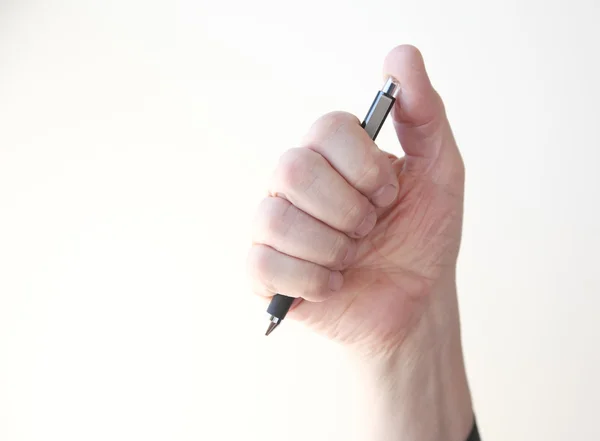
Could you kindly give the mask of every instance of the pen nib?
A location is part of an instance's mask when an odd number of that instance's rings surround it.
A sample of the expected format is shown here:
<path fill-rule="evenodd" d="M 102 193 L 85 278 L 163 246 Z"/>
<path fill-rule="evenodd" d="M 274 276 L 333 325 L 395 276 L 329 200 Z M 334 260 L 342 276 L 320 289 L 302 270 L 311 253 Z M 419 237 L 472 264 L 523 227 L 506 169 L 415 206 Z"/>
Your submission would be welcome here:
<path fill-rule="evenodd" d="M 267 336 L 278 326 L 280 322 L 275 322 L 271 321 L 269 325 L 267 330 L 265 334 L 265 336 Z"/>

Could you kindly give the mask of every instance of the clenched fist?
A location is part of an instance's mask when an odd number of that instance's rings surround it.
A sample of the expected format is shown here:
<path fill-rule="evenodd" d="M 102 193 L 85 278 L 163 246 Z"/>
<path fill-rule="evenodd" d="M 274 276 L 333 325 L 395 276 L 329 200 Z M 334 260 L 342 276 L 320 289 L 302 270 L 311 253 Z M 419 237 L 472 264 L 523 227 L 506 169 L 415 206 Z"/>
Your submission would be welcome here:
<path fill-rule="evenodd" d="M 385 61 L 385 73 L 397 78 L 401 85 L 392 118 L 404 156 L 397 157 L 381 150 L 369 137 L 355 116 L 340 112 L 330 113 L 317 120 L 307 134 L 301 147 L 291 149 L 283 154 L 270 184 L 269 195 L 258 207 L 249 262 L 255 293 L 268 297 L 278 293 L 298 298 L 287 317 L 301 320 L 333 339 L 377 353 L 396 349 L 438 296 L 453 296 L 455 266 L 460 243 L 464 172 L 463 163 L 446 117 L 442 101 L 429 82 L 421 56 L 415 48 L 406 45 L 393 50 Z M 400 151 L 400 147 L 390 146 L 392 151 Z"/>

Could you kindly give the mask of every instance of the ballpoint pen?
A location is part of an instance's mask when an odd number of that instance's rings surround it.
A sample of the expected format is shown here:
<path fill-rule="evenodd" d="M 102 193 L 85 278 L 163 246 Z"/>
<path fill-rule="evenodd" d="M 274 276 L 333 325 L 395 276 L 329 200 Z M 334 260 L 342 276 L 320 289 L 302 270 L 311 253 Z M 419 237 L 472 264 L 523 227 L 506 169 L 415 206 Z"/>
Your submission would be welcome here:
<path fill-rule="evenodd" d="M 395 102 L 396 97 L 399 90 L 399 82 L 392 77 L 389 76 L 383 87 L 377 94 L 368 112 L 361 125 L 368 134 L 371 139 L 375 140 Z M 268 307 L 267 312 L 270 316 L 270 322 L 265 335 L 268 335 L 278 326 L 285 317 L 295 299 L 281 294 L 277 294 L 272 298 Z"/>

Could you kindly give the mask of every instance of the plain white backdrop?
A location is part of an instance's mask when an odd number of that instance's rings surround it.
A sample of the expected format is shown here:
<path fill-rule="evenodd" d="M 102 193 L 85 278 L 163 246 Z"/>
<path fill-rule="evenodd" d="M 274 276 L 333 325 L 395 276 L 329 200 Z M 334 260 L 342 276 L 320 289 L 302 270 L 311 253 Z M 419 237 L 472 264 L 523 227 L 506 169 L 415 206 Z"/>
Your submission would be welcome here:
<path fill-rule="evenodd" d="M 600 439 L 597 413 L 600 408 L 600 223 L 599 40 L 600 5 L 596 0 L 422 1 L 156 1 L 6 1 L 0 1 L 0 441 L 159 440 L 353 440 L 360 415 L 352 369 L 340 349 L 290 322 L 266 340 L 264 307 L 251 296 L 244 269 L 251 218 L 279 154 L 296 144 L 314 119 L 330 110 L 347 110 L 362 118 L 381 83 L 381 65 L 386 52 L 399 43 L 413 43 L 423 51 L 432 80 L 443 97 L 467 166 L 465 229 L 459 268 L 459 289 L 466 363 L 484 441 Z M 400 153 L 389 125 L 377 140 L 383 149 Z"/>

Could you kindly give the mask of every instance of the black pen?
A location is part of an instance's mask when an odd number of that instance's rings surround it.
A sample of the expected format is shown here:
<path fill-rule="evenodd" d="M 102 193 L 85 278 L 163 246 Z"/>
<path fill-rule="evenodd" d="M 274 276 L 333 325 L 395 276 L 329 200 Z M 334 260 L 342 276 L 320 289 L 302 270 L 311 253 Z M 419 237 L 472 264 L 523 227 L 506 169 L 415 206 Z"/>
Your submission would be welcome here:
<path fill-rule="evenodd" d="M 382 88 L 377 94 L 365 118 L 361 125 L 366 131 L 372 140 L 375 140 L 395 102 L 396 96 L 399 90 L 399 83 L 394 78 L 389 77 Z M 277 294 L 272 298 L 268 307 L 267 312 L 271 316 L 269 325 L 265 335 L 269 335 L 281 322 L 285 317 L 295 299 L 281 294 Z"/>

